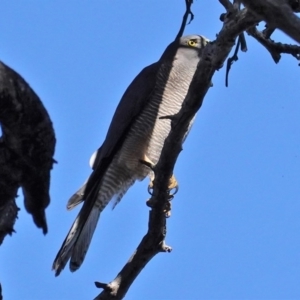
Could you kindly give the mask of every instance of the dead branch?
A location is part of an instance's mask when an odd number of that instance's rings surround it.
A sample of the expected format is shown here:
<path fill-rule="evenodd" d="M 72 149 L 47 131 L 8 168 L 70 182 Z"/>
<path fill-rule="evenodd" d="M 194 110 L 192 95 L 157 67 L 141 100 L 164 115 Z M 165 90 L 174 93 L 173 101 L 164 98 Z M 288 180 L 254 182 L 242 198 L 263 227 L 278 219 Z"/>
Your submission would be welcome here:
<path fill-rule="evenodd" d="M 153 194 L 151 201 L 153 205 L 151 212 L 150 210 L 148 231 L 140 244 L 127 263 L 114 280 L 107 284 L 101 283 L 96 283 L 96 286 L 104 289 L 95 299 L 99 300 L 108 299 L 122 299 L 135 279 L 148 262 L 159 252 L 170 252 L 171 248 L 165 245 L 164 241 L 166 233 L 166 220 L 163 210 L 170 196 L 167 190 L 168 183 L 178 156 L 181 150 L 181 142 L 187 130 L 188 124 L 202 104 L 205 95 L 211 85 L 211 80 L 214 72 L 220 68 L 234 45 L 234 41 L 239 34 L 255 24 L 258 20 L 253 14 L 244 9 L 237 14 L 235 19 L 224 23 L 224 25 L 217 39 L 206 47 L 204 51 L 203 57 L 198 66 L 197 71 L 191 84 L 184 104 L 181 110 L 172 122 L 172 129 L 168 137 L 165 142 L 159 162 L 155 167 L 155 178 Z"/>
<path fill-rule="evenodd" d="M 295 15 L 293 10 L 288 0 L 241 0 L 242 3 L 250 10 L 260 18 L 268 23 L 271 28 L 276 28 L 280 29 L 300 44 L 300 19 Z"/>
<path fill-rule="evenodd" d="M 175 39 L 175 40 L 180 38 L 181 37 L 182 37 L 184 31 L 187 24 L 188 19 L 189 15 L 190 17 L 189 23 L 191 23 L 194 18 L 194 14 L 192 13 L 191 8 L 193 1 L 194 0 L 185 0 L 186 8 L 185 14 L 184 14 L 181 26 L 180 27 L 179 31 Z"/>
<path fill-rule="evenodd" d="M 240 49 L 243 53 L 247 51 L 247 45 L 245 37 L 244 32 L 243 32 L 239 34 L 234 52 L 234 53 L 231 57 L 227 59 L 226 69 L 225 82 L 225 86 L 228 87 L 229 73 L 230 70 L 233 63 L 238 60 L 238 52 Z M 222 5 L 223 5 L 227 12 L 227 13 L 221 15 L 220 20 L 223 22 L 235 16 L 240 9 L 240 4 L 236 1 L 234 1 L 233 5 L 230 1 L 226 0 L 219 0 Z"/>
<path fill-rule="evenodd" d="M 50 118 L 47 112 L 39 98 L 21 76 L 3 63 L 0 61 L 0 124 L 2 131 L 2 135 L 0 139 L 0 245 L 5 236 L 12 233 L 18 210 L 15 201 L 18 188 L 22 187 L 24 198 L 25 206 L 28 212 L 32 214 L 34 222 L 38 227 L 43 229 L 43 234 L 47 233 L 47 225 L 44 211 L 50 200 L 49 195 L 50 175 L 50 171 L 54 162 L 53 158 L 55 143 L 55 137 L 54 132 Z"/>
<path fill-rule="evenodd" d="M 295 31 L 295 26 L 289 22 L 283 26 L 282 24 L 291 13 L 294 15 L 290 7 L 284 7 L 284 11 L 280 15 L 278 11 L 279 7 L 278 4 L 287 5 L 280 0 L 276 1 L 267 0 L 263 14 L 259 8 L 256 12 L 254 4 L 241 10 L 235 8 L 240 8 L 236 0 L 233 7 L 229 1 L 219 0 L 227 10 L 233 9 L 232 16 L 225 16 L 223 27 L 218 35 L 216 40 L 207 45 L 203 53 L 187 95 L 181 110 L 172 120 L 172 129 L 168 137 L 165 141 L 159 162 L 154 168 L 155 174 L 155 178 L 153 194 L 151 201 L 153 205 L 149 217 L 149 223 L 148 232 L 140 244 L 127 263 L 114 280 L 107 284 L 103 283 L 96 283 L 96 286 L 104 289 L 95 299 L 122 299 L 135 279 L 147 263 L 159 252 L 169 252 L 171 249 L 164 244 L 166 229 L 166 221 L 162 210 L 168 201 L 170 196 L 166 193 L 169 179 L 173 173 L 173 169 L 179 154 L 182 149 L 181 144 L 183 137 L 187 130 L 189 122 L 200 108 L 207 92 L 211 85 L 211 81 L 215 71 L 221 68 L 233 47 L 238 36 L 264 19 L 271 24 L 276 27 L 278 22 L 278 28 L 283 28 L 293 36 L 297 41 L 300 36 L 300 27 Z M 268 2 L 272 7 L 269 17 L 267 7 Z M 243 1 L 247 7 L 247 1 Z M 262 2 L 257 0 L 252 2 L 258 2 Z M 273 17 L 276 12 L 276 18 Z"/>
<path fill-rule="evenodd" d="M 290 54 L 296 58 L 298 60 L 300 60 L 300 46 L 294 45 L 285 44 L 276 42 L 268 38 L 267 39 L 263 33 L 263 32 L 258 31 L 256 27 L 252 27 L 247 30 L 247 33 L 253 37 L 268 50 L 272 57 L 275 63 L 279 63 L 281 56 L 282 53 L 286 54 Z"/>

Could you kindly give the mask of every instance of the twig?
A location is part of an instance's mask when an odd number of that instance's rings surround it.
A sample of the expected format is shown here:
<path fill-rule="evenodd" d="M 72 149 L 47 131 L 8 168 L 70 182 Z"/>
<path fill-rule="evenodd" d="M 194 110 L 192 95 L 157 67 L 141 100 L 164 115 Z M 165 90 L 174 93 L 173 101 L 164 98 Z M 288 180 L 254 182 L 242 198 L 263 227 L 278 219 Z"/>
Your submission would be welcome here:
<path fill-rule="evenodd" d="M 291 54 L 293 56 L 298 60 L 300 60 L 300 46 L 295 45 L 291 45 L 280 43 L 275 42 L 270 39 L 267 39 L 262 32 L 258 31 L 256 27 L 252 27 L 247 30 L 247 33 L 253 37 L 267 49 L 271 55 L 275 63 L 278 63 L 280 60 L 282 52 L 283 53 L 287 54 Z"/>
<path fill-rule="evenodd" d="M 229 72 L 233 63 L 233 62 L 238 60 L 238 52 L 240 45 L 240 40 L 239 38 L 234 52 L 234 53 L 232 57 L 228 58 L 227 63 L 226 69 L 225 82 L 225 86 L 228 87 L 228 84 Z"/>
<path fill-rule="evenodd" d="M 239 10 L 240 10 L 241 4 L 240 0 L 233 0 L 233 5 Z"/>
<path fill-rule="evenodd" d="M 247 50 L 248 50 L 246 41 L 244 33 L 241 33 L 239 36 L 240 48 L 242 52 L 247 52 Z"/>
<path fill-rule="evenodd" d="M 233 4 L 228 0 L 219 0 L 219 2 L 223 5 L 227 12 L 232 11 L 233 9 Z"/>
<path fill-rule="evenodd" d="M 191 7 L 193 3 L 193 0 L 185 0 L 186 5 L 186 9 L 185 13 L 183 17 L 182 23 L 178 33 L 175 39 L 176 40 L 183 36 L 184 31 L 188 20 L 189 15 L 190 16 L 190 20 L 189 20 L 188 24 L 190 24 L 194 18 L 194 15 L 191 10 Z"/>
<path fill-rule="evenodd" d="M 241 51 L 246 52 L 247 50 L 247 45 L 244 33 L 243 32 L 239 34 L 238 41 L 235 49 L 234 54 L 231 58 L 228 58 L 227 63 L 225 79 L 225 86 L 228 87 L 228 82 L 229 72 L 233 63 L 233 62 L 238 60 L 238 50 L 241 49 Z M 240 10 L 240 5 L 239 1 L 234 1 L 233 5 L 230 1 L 226 0 L 219 0 L 221 4 L 225 7 L 227 13 L 220 16 L 220 20 L 224 22 L 228 22 L 228 20 L 233 19 Z"/>
<path fill-rule="evenodd" d="M 272 27 L 268 24 L 266 24 L 266 26 L 264 27 L 266 27 L 262 32 L 262 33 L 266 39 L 269 39 L 276 29 L 277 28 Z"/>

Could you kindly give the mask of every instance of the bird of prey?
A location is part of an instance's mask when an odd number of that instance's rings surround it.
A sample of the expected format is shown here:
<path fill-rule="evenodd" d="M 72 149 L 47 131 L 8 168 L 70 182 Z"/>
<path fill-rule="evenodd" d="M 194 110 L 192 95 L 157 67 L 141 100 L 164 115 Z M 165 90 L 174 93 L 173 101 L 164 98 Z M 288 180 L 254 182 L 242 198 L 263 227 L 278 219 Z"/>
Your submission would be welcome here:
<path fill-rule="evenodd" d="M 44 234 L 47 234 L 47 225 L 45 213 L 45 209 L 48 205 L 50 201 L 49 193 L 50 177 L 50 172 L 54 162 L 53 158 L 56 140 L 52 123 L 48 114 L 40 99 L 20 75 L 2 62 L 0 62 L 0 124 L 2 131 L 2 135 L 0 138 L 0 245 L 6 233 L 11 234 L 18 209 L 15 203 L 15 199 L 18 188 L 21 186 L 24 196 L 25 208 L 32 216 L 37 227 L 42 228 Z"/>
<path fill-rule="evenodd" d="M 78 204 L 84 202 L 82 207 L 60 249 L 53 263 L 53 268 L 57 277 L 70 259 L 70 271 L 76 271 L 82 263 L 86 254 L 99 218 L 100 214 L 112 198 L 118 203 L 129 188 L 137 180 L 143 180 L 148 174 L 152 180 L 154 176 L 150 166 L 155 166 L 159 160 L 163 145 L 171 129 L 171 118 L 161 118 L 178 113 L 184 100 L 201 56 L 202 50 L 209 41 L 201 35 L 189 35 L 176 40 L 167 47 L 159 61 L 143 69 L 132 82 L 125 92 L 115 112 L 104 142 L 92 157 L 91 164 L 93 171 L 87 181 L 68 201 L 67 208 L 71 209 Z M 175 188 L 177 184 L 175 179 L 170 185 Z"/>

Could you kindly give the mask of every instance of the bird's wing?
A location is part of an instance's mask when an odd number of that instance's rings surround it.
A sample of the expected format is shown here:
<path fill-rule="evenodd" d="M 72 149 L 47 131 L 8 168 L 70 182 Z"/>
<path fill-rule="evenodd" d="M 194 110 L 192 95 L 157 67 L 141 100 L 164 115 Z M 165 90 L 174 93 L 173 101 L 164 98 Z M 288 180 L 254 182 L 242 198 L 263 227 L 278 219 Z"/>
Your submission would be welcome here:
<path fill-rule="evenodd" d="M 78 269 L 83 260 L 97 223 L 100 213 L 100 209 L 94 205 L 97 198 L 102 178 L 106 171 L 114 156 L 120 148 L 132 124 L 143 109 L 148 100 L 155 85 L 157 71 L 159 67 L 159 63 L 155 63 L 143 69 L 131 83 L 125 92 L 115 112 L 103 145 L 98 149 L 95 160 L 93 163 L 93 171 L 88 180 L 71 198 L 66 206 L 71 209 L 84 200 L 83 205 L 79 213 L 60 249 L 54 261 L 53 266 L 57 276 L 65 266 L 69 259 L 71 259 L 70 264 L 71 271 Z"/>
<path fill-rule="evenodd" d="M 120 144 L 122 144 L 124 136 L 126 136 L 126 133 L 135 119 L 140 113 L 145 105 L 155 85 L 156 78 L 156 74 L 159 68 L 159 63 L 155 63 L 146 67 L 139 73 L 128 87 L 123 95 L 119 104 L 117 107 L 113 117 L 104 142 L 97 152 L 93 166 L 93 170 L 98 167 L 103 159 L 110 156 Z"/>
<path fill-rule="evenodd" d="M 97 193 L 96 188 L 109 164 L 116 153 L 120 148 L 128 131 L 132 124 L 143 109 L 148 100 L 155 85 L 156 75 L 159 68 L 159 61 L 146 67 L 139 73 L 128 87 L 123 95 L 119 104 L 117 107 L 113 117 L 105 139 L 102 145 L 93 156 L 90 163 L 93 171 L 85 185 L 76 193 L 69 199 L 67 206 L 70 209 L 80 203 L 83 199 L 86 200 L 88 194 L 93 190 L 95 194 Z"/>

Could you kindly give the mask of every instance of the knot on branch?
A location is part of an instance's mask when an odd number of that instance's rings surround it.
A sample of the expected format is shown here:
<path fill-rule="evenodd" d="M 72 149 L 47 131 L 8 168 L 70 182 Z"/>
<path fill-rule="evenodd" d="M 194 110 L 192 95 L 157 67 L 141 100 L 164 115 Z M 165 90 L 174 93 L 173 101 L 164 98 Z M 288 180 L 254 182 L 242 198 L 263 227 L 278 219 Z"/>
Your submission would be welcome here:
<path fill-rule="evenodd" d="M 112 288 L 109 284 L 98 282 L 96 280 L 95 285 L 97 288 L 101 288 L 106 291 L 111 292 L 112 290 Z"/>
<path fill-rule="evenodd" d="M 170 253 L 172 251 L 172 247 L 168 246 L 165 242 L 164 240 L 160 243 L 159 247 L 160 245 L 160 252 L 166 252 Z"/>

